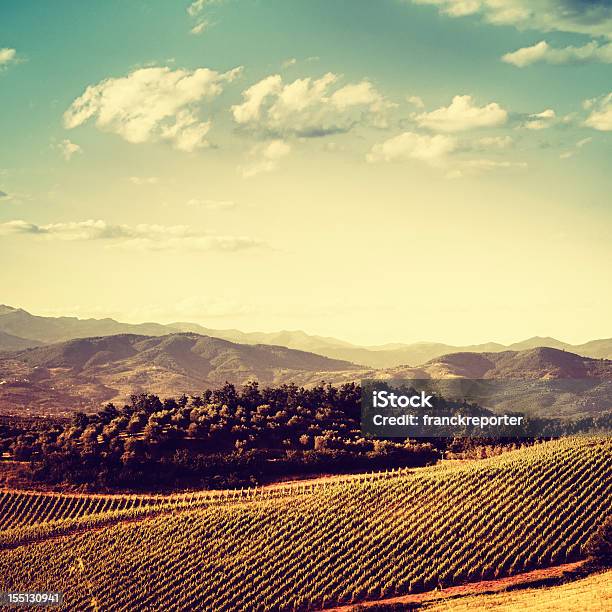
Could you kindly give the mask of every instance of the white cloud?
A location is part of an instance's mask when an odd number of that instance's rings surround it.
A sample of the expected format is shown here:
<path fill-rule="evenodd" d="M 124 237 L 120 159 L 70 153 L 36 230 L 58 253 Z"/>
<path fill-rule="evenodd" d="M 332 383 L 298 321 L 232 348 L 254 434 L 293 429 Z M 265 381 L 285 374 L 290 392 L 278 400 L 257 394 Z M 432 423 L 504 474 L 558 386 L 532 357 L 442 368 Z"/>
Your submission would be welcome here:
<path fill-rule="evenodd" d="M 195 0 L 188 6 L 187 10 L 188 14 L 192 17 L 194 17 L 201 13 L 207 4 L 211 4 L 211 0 Z"/>
<path fill-rule="evenodd" d="M 290 58 L 282 62 L 282 68 L 288 68 L 295 65 L 297 63 L 297 59 L 295 58 Z"/>
<path fill-rule="evenodd" d="M 441 13 L 453 17 L 460 17 L 470 15 L 480 15 L 489 23 L 496 25 L 512 25 L 520 29 L 531 29 L 543 31 L 564 31 L 612 38 L 612 6 L 608 0 L 444 0 L 411 0 L 417 4 L 437 5 Z"/>
<path fill-rule="evenodd" d="M 150 67 L 136 70 L 124 77 L 107 79 L 88 87 L 82 95 L 74 101 L 64 114 L 64 124 L 67 129 L 75 128 L 94 118 L 96 128 L 117 134 L 130 143 L 140 143 L 160 141 L 168 141 L 177 149 L 189 152 L 208 145 L 206 137 L 211 125 L 211 121 L 201 121 L 198 117 L 201 103 L 214 98 L 221 93 L 225 84 L 235 79 L 241 73 L 241 67 L 222 73 L 202 67 L 193 71 L 179 69 L 173 70 L 167 67 Z"/>
<path fill-rule="evenodd" d="M 477 106 L 471 95 L 455 95 L 449 107 L 442 107 L 430 112 L 418 114 L 415 119 L 419 125 L 435 131 L 446 132 L 454 132 L 480 128 L 496 127 L 505 124 L 508 118 L 508 112 L 498 104 L 493 102 L 481 107 Z"/>
<path fill-rule="evenodd" d="M 189 199 L 186 204 L 191 207 L 202 208 L 210 210 L 230 210 L 236 208 L 237 204 L 231 200 L 214 200 L 206 199 L 202 200 L 198 199 Z"/>
<path fill-rule="evenodd" d="M 528 167 L 527 162 L 516 162 L 504 160 L 478 159 L 473 159 L 460 162 L 451 170 L 447 173 L 445 178 L 450 179 L 456 179 L 471 175 L 478 175 L 483 173 L 503 169 L 524 169 Z"/>
<path fill-rule="evenodd" d="M 556 115 L 555 111 L 552 109 L 547 109 L 543 111 L 542 112 L 530 115 L 530 117 L 541 119 L 553 119 L 557 116 Z"/>
<path fill-rule="evenodd" d="M 232 112 L 234 119 L 238 124 L 256 131 L 278 137 L 293 135 L 303 137 L 314 137 L 350 131 L 356 124 L 363 123 L 380 126 L 386 125 L 386 111 L 394 106 L 384 98 L 369 81 L 365 80 L 334 88 L 339 77 L 331 72 L 318 79 L 304 78 L 285 84 L 281 75 L 271 75 L 248 88 L 243 93 L 243 103 L 232 106 Z"/>
<path fill-rule="evenodd" d="M 587 137 L 576 142 L 573 150 L 566 151 L 561 153 L 559 157 L 562 159 L 568 159 L 572 157 L 577 153 L 585 146 L 592 141 L 592 137 Z"/>
<path fill-rule="evenodd" d="M 454 137 L 443 135 L 423 135 L 412 132 L 405 132 L 374 146 L 366 158 L 369 163 L 413 160 L 418 160 L 433 165 L 437 165 L 443 162 L 449 154 L 457 148 L 457 142 Z"/>
<path fill-rule="evenodd" d="M 291 150 L 291 146 L 287 143 L 281 140 L 274 140 L 270 142 L 257 145 L 252 148 L 249 155 L 254 160 L 247 165 L 240 168 L 243 178 L 250 178 L 258 174 L 275 170 L 278 166 L 279 160 L 288 155 Z"/>
<path fill-rule="evenodd" d="M 541 41 L 530 47 L 525 47 L 504 55 L 501 60 L 519 67 L 524 67 L 537 62 L 545 62 L 551 64 L 586 63 L 593 62 L 612 63 L 612 43 L 601 44 L 593 40 L 580 47 L 570 46 L 559 48 L 553 48 L 545 41 Z"/>
<path fill-rule="evenodd" d="M 475 160 L 469 160 L 463 163 L 464 167 L 485 171 L 500 168 L 525 168 L 529 165 L 525 162 L 515 162 L 503 160 L 477 159 Z"/>
<path fill-rule="evenodd" d="M 421 97 L 414 95 L 410 95 L 406 97 L 406 101 L 413 106 L 420 109 L 424 108 L 425 106 L 424 102 Z"/>
<path fill-rule="evenodd" d="M 191 28 L 190 33 L 193 35 L 197 35 L 201 34 L 209 28 L 211 24 L 208 20 L 204 19 L 205 20 L 200 20 L 195 26 Z"/>
<path fill-rule="evenodd" d="M 102 220 L 89 220 L 77 222 L 64 222 L 41 225 L 19 220 L 0 223 L 0 235 L 30 235 L 65 241 L 104 241 L 110 245 L 136 250 L 217 251 L 236 251 L 263 246 L 261 242 L 247 236 L 214 235 L 183 225 L 167 226 L 148 224 L 139 224 L 134 226 L 110 224 Z"/>
<path fill-rule="evenodd" d="M 612 92 L 599 98 L 587 100 L 583 103 L 583 107 L 591 111 L 584 123 L 585 126 L 601 131 L 612 131 Z"/>
<path fill-rule="evenodd" d="M 132 176 L 128 178 L 133 184 L 138 185 L 156 184 L 159 182 L 159 178 L 155 176 L 146 177 Z"/>
<path fill-rule="evenodd" d="M 524 67 L 536 62 L 544 60 L 545 56 L 549 53 L 550 47 L 546 41 L 540 41 L 532 46 L 521 48 L 513 52 L 509 52 L 502 56 L 502 60 L 506 63 L 512 64 L 518 67 Z"/>
<path fill-rule="evenodd" d="M 542 112 L 528 115 L 527 120 L 523 125 L 526 129 L 537 130 L 547 129 L 555 124 L 556 114 L 553 109 L 547 109 Z"/>
<path fill-rule="evenodd" d="M 0 48 L 0 68 L 7 65 L 12 62 L 16 60 L 16 50 L 12 48 Z"/>
<path fill-rule="evenodd" d="M 416 160 L 427 163 L 432 166 L 445 169 L 445 177 L 450 179 L 462 177 L 468 175 L 476 175 L 489 171 L 504 169 L 522 169 L 527 167 L 526 162 L 482 158 L 476 159 L 461 159 L 462 154 L 470 151 L 474 152 L 492 149 L 502 149 L 511 145 L 513 141 L 509 136 L 495 136 L 479 139 L 467 144 L 463 144 L 454 136 L 444 134 L 428 135 L 419 134 L 412 132 L 405 132 L 373 147 L 371 151 L 366 158 L 369 163 Z"/>
<path fill-rule="evenodd" d="M 592 137 L 588 137 L 583 139 L 582 139 L 577 142 L 576 145 L 577 148 L 581 148 L 592 141 L 593 139 Z"/>
<path fill-rule="evenodd" d="M 232 106 L 232 111 L 235 121 L 241 124 L 246 124 L 260 120 L 262 113 L 262 106 L 265 100 L 270 96 L 276 96 L 282 88 L 282 77 L 279 75 L 272 75 L 264 79 L 253 85 L 243 92 L 244 103 Z"/>
<path fill-rule="evenodd" d="M 57 147 L 61 152 L 65 160 L 69 161 L 75 153 L 82 153 L 82 148 L 77 144 L 72 142 L 68 139 L 64 139 Z"/>

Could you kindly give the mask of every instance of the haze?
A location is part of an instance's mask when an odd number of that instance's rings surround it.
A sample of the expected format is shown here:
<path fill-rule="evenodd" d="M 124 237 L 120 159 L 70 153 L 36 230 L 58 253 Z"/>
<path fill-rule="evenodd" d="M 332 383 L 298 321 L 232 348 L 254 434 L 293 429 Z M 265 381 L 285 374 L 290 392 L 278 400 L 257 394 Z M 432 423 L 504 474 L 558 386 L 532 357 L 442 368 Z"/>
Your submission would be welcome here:
<path fill-rule="evenodd" d="M 566 9 L 566 2 L 536 3 L 507 0 L 508 8 L 530 8 L 528 19 L 519 10 L 499 15 L 484 2 L 459 12 L 450 0 L 321 1 L 116 2 L 3 2 L 0 11 L 0 301 L 42 315 L 110 316 L 123 321 L 191 321 L 215 328 L 269 331 L 297 328 L 362 344 L 427 340 L 456 344 L 517 341 L 530 336 L 553 336 L 572 343 L 610 336 L 612 94 L 610 90 L 612 14 L 607 6 Z"/>

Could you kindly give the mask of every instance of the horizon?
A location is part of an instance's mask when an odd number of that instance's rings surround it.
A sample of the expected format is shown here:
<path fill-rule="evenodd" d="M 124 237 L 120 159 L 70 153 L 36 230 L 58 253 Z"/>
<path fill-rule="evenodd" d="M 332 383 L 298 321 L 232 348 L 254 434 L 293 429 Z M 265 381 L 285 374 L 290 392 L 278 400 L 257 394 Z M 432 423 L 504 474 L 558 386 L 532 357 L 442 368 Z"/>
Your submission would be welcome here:
<path fill-rule="evenodd" d="M 572 344 L 610 336 L 612 192 L 610 172 L 612 119 L 610 80 L 612 13 L 602 6 L 504 0 L 503 6 L 487 2 L 453 4 L 452 0 L 239 1 L 71 3 L 64 1 L 3 3 L 0 9 L 0 119 L 4 147 L 0 151 L 0 252 L 3 299 L 38 313 L 135 321 L 197 321 L 214 328 L 258 330 L 303 329 L 317 335 L 345 338 L 359 345 L 428 341 L 460 345 L 497 341 L 505 345 L 525 336 L 562 337 Z"/>
<path fill-rule="evenodd" d="M 0 605 L 57 605 L 63 609 L 346 610 L 405 607 L 578 609 L 605 608 L 609 556 L 612 438 L 612 0 L 54 0 L 0 0 L 0 484 Z"/>
<path fill-rule="evenodd" d="M 176 320 L 162 322 L 154 320 L 126 321 L 110 316 L 101 316 L 81 317 L 69 314 L 57 315 L 51 315 L 36 313 L 20 306 L 14 306 L 4 303 L 0 303 L 0 308 L 4 307 L 15 310 L 21 310 L 31 315 L 36 316 L 57 318 L 62 317 L 71 318 L 79 320 L 102 320 L 109 319 L 121 324 L 139 325 L 154 324 L 169 326 L 173 324 L 195 324 L 212 331 L 236 331 L 244 333 L 261 333 L 265 334 L 282 333 L 301 333 L 313 337 L 317 337 L 349 343 L 355 347 L 367 349 L 392 345 L 400 345 L 411 346 L 421 344 L 444 344 L 452 347 L 461 348 L 467 346 L 476 346 L 488 344 L 497 344 L 508 346 L 535 339 L 554 340 L 573 346 L 579 346 L 590 342 L 610 339 L 605 336 L 587 339 L 582 342 L 569 342 L 561 338 L 536 334 L 509 341 L 487 340 L 480 342 L 467 342 L 459 344 L 435 340 L 427 340 L 405 341 L 399 340 L 383 342 L 372 344 L 364 344 L 336 336 L 323 335 L 300 328 L 290 329 L 255 330 L 246 329 L 214 327 L 208 324 L 196 321 Z M 189 332 L 175 332 L 179 333 L 191 333 Z"/>

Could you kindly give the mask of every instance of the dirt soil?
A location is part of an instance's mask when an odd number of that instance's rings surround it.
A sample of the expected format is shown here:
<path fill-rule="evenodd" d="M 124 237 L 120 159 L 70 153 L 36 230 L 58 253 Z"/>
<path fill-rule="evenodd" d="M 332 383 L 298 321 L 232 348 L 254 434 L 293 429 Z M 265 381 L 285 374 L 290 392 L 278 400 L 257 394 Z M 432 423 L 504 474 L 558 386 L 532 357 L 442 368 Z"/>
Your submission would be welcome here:
<path fill-rule="evenodd" d="M 409 605 L 414 603 L 416 607 L 422 604 L 439 600 L 500 592 L 513 589 L 524 588 L 563 578 L 565 575 L 573 573 L 583 565 L 586 561 L 579 561 L 562 565 L 536 570 L 499 579 L 480 581 L 433 591 L 378 600 L 365 601 L 360 603 L 325 609 L 329 612 L 349 612 L 382 605 L 389 606 L 399 604 Z"/>

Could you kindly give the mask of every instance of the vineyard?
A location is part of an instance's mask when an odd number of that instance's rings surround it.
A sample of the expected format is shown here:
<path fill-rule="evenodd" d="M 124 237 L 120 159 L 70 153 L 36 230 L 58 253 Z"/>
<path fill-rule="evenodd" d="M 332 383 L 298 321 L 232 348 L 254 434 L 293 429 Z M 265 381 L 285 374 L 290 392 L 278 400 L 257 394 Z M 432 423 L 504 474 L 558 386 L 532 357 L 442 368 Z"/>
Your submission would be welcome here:
<path fill-rule="evenodd" d="M 612 442 L 608 439 L 582 439 L 548 442 L 482 461 L 344 478 L 307 484 L 214 493 L 191 493 L 169 496 L 98 496 L 5 492 L 0 498 L 0 590 L 62 591 L 66 608 L 76 610 L 170 609 L 259 610 L 317 609 L 370 599 L 377 599 L 502 576 L 580 559 L 585 542 L 608 513 L 612 487 L 611 473 Z"/>

